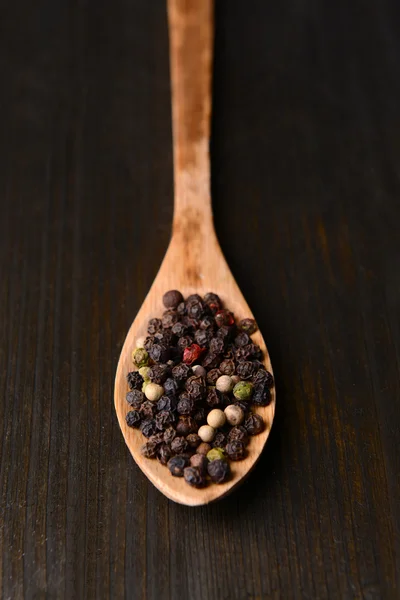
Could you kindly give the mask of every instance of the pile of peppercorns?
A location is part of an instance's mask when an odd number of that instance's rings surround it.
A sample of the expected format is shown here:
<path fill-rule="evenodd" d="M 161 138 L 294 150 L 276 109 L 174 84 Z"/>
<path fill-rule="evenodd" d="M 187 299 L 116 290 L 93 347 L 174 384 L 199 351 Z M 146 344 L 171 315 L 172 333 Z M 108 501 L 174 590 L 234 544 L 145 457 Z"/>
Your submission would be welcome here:
<path fill-rule="evenodd" d="M 173 476 L 183 477 L 188 484 L 202 488 L 209 482 L 222 483 L 230 477 L 229 461 L 239 461 L 246 457 L 246 447 L 250 436 L 259 434 L 264 428 L 263 417 L 251 411 L 251 406 L 265 406 L 270 403 L 273 378 L 262 362 L 262 350 L 249 338 L 257 329 L 254 319 L 243 319 L 236 326 L 233 313 L 223 308 L 220 297 L 213 293 L 208 293 L 202 298 L 197 294 L 190 295 L 185 301 L 180 291 L 172 290 L 164 294 L 163 302 L 166 309 L 161 318 L 152 318 L 147 325 L 148 337 L 136 339 L 136 348 L 132 353 L 132 359 L 138 370 L 128 373 L 127 379 L 130 390 L 126 398 L 131 408 L 126 417 L 127 426 L 138 428 L 147 439 L 141 451 L 143 456 L 157 460 L 168 467 Z"/>

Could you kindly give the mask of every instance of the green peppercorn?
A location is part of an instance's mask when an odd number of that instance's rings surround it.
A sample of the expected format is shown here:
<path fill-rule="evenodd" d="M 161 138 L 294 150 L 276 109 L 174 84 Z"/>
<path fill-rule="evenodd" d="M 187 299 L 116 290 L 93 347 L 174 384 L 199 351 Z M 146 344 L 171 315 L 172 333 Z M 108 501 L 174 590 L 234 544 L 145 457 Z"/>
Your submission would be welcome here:
<path fill-rule="evenodd" d="M 233 395 L 239 400 L 243 400 L 245 401 L 250 399 L 252 395 L 253 391 L 253 386 L 250 382 L 244 381 L 239 381 L 235 386 L 233 390 Z"/>
<path fill-rule="evenodd" d="M 146 381 L 150 380 L 149 374 L 150 372 L 150 367 L 146 366 L 144 366 L 139 369 L 139 373 L 143 378 Z"/>
<path fill-rule="evenodd" d="M 147 352 L 144 348 L 137 348 L 133 351 L 132 356 L 132 360 L 137 367 L 140 368 L 148 365 L 149 361 L 149 356 Z"/>
<path fill-rule="evenodd" d="M 208 452 L 206 456 L 207 456 L 207 458 L 210 462 L 214 460 L 225 460 L 226 456 L 224 450 L 221 448 L 214 448 Z"/>

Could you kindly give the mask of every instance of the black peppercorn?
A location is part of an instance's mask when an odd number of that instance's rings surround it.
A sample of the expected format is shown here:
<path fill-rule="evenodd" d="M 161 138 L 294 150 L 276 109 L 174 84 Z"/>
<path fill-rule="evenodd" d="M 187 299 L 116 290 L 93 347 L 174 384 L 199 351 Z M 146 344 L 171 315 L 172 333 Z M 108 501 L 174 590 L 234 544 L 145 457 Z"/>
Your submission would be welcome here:
<path fill-rule="evenodd" d="M 253 362 L 249 361 L 243 361 L 238 363 L 236 370 L 238 376 L 243 380 L 248 380 L 254 375 L 256 367 Z"/>
<path fill-rule="evenodd" d="M 254 319 L 247 318 L 243 319 L 239 322 L 239 328 L 243 331 L 247 333 L 248 335 L 252 335 L 257 329 L 257 325 Z"/>
<path fill-rule="evenodd" d="M 205 442 L 203 442 L 197 447 L 196 451 L 198 455 L 199 454 L 206 456 L 208 453 L 212 448 L 210 444 Z"/>
<path fill-rule="evenodd" d="M 235 461 L 239 461 L 244 459 L 246 455 L 246 451 L 245 446 L 242 442 L 238 441 L 232 441 L 227 444 L 226 448 L 226 452 L 230 460 Z"/>
<path fill-rule="evenodd" d="M 263 383 L 268 386 L 267 387 L 271 388 L 274 384 L 274 380 L 272 374 L 268 371 L 261 369 L 260 369 L 253 378 L 253 382 L 256 386 L 259 383 Z"/>
<path fill-rule="evenodd" d="M 209 387 L 207 392 L 207 396 L 206 400 L 209 407 L 213 408 L 220 407 L 223 403 L 221 394 L 220 393 L 215 387 Z"/>
<path fill-rule="evenodd" d="M 206 386 L 205 381 L 203 377 L 194 375 L 190 377 L 186 380 L 185 388 L 189 396 L 192 400 L 197 401 L 203 399 L 206 393 Z"/>
<path fill-rule="evenodd" d="M 157 454 L 158 444 L 154 442 L 149 440 L 148 442 L 144 444 L 141 448 L 141 453 L 144 457 L 149 458 L 155 458 Z"/>
<path fill-rule="evenodd" d="M 225 340 L 219 337 L 213 337 L 210 342 L 210 352 L 214 354 L 223 354 L 225 349 Z"/>
<path fill-rule="evenodd" d="M 171 378 L 167 378 L 163 385 L 165 395 L 169 397 L 175 397 L 178 391 L 178 383 L 175 379 Z"/>
<path fill-rule="evenodd" d="M 146 419 L 140 423 L 140 429 L 144 436 L 148 438 L 156 433 L 156 424 L 154 419 Z"/>
<path fill-rule="evenodd" d="M 149 419 L 153 417 L 156 411 L 156 408 L 155 403 L 147 400 L 146 401 L 142 403 L 139 410 L 141 417 L 145 419 Z"/>
<path fill-rule="evenodd" d="M 219 378 L 221 374 L 220 370 L 215 368 L 208 371 L 206 378 L 207 380 L 207 384 L 211 386 L 215 386 L 216 382 Z"/>
<path fill-rule="evenodd" d="M 234 342 L 234 343 L 237 347 L 241 347 L 245 346 L 250 343 L 250 339 L 246 332 L 241 332 L 235 337 Z"/>
<path fill-rule="evenodd" d="M 126 418 L 127 425 L 134 428 L 139 426 L 141 422 L 141 417 L 140 413 L 136 410 L 132 410 L 127 413 Z"/>
<path fill-rule="evenodd" d="M 166 309 L 175 309 L 182 301 L 183 303 L 183 297 L 181 293 L 177 290 L 170 290 L 163 295 L 163 303 Z"/>
<path fill-rule="evenodd" d="M 187 329 L 186 328 L 181 322 L 178 322 L 174 324 L 171 330 L 172 333 L 179 338 L 185 336 L 186 334 Z"/>
<path fill-rule="evenodd" d="M 175 410 L 177 405 L 177 401 L 175 397 L 171 397 L 164 395 L 158 400 L 157 405 L 157 411 L 161 412 L 162 411 L 173 411 Z"/>
<path fill-rule="evenodd" d="M 177 454 L 181 454 L 185 453 L 189 446 L 188 443 L 184 437 L 180 436 L 179 437 L 175 437 L 173 441 L 171 443 L 171 449 L 173 453 Z"/>
<path fill-rule="evenodd" d="M 212 314 L 216 314 L 222 307 L 222 303 L 218 295 L 214 293 L 207 293 L 204 297 L 204 302 L 209 310 Z"/>
<path fill-rule="evenodd" d="M 261 416 L 257 414 L 253 413 L 249 415 L 245 421 L 244 426 L 249 435 L 254 436 L 252 435 L 257 435 L 263 431 L 264 427 L 264 422 Z"/>
<path fill-rule="evenodd" d="M 175 337 L 171 330 L 169 329 L 165 329 L 156 333 L 154 336 L 154 342 L 163 344 L 167 346 L 172 345 L 175 341 Z"/>
<path fill-rule="evenodd" d="M 218 460 L 214 460 L 207 465 L 207 470 L 209 475 L 213 482 L 218 483 L 223 483 L 229 478 L 230 474 L 230 468 L 228 463 L 224 460 L 216 459 Z"/>
<path fill-rule="evenodd" d="M 176 309 L 178 313 L 181 317 L 186 315 L 187 313 L 186 304 L 185 302 L 181 302 L 177 307 L 177 309 Z"/>
<path fill-rule="evenodd" d="M 253 359 L 257 359 L 263 356 L 260 348 L 257 344 L 249 343 L 244 346 L 240 347 L 236 347 L 234 352 L 236 360 L 239 361 Z M 261 365 L 256 365 L 259 367 Z"/>
<path fill-rule="evenodd" d="M 126 399 L 129 404 L 135 409 L 139 409 L 145 398 L 144 393 L 136 389 L 133 390 L 127 393 Z"/>
<path fill-rule="evenodd" d="M 196 293 L 195 294 L 189 295 L 186 301 L 186 303 L 188 306 L 194 303 L 201 303 L 202 301 L 202 299 L 200 295 Z"/>
<path fill-rule="evenodd" d="M 200 329 L 207 330 L 214 330 L 215 326 L 215 320 L 210 316 L 206 316 L 201 319 L 201 320 L 199 325 Z"/>
<path fill-rule="evenodd" d="M 155 342 L 149 350 L 149 354 L 152 360 L 157 363 L 166 363 L 169 359 L 171 355 L 171 348 L 163 343 L 157 344 Z"/>
<path fill-rule="evenodd" d="M 186 435 L 186 440 L 188 443 L 190 448 L 197 448 L 201 442 L 201 438 L 195 433 L 192 433 L 187 436 Z"/>
<path fill-rule="evenodd" d="M 207 466 L 209 461 L 205 455 L 200 454 L 196 453 L 198 454 L 194 454 L 190 459 L 190 462 L 191 466 L 198 468 L 200 472 L 204 475 L 206 475 L 207 471 Z"/>
<path fill-rule="evenodd" d="M 215 448 L 223 448 L 225 447 L 227 442 L 226 435 L 222 432 L 218 432 L 215 437 L 212 443 L 212 447 Z"/>
<path fill-rule="evenodd" d="M 194 419 L 190 416 L 180 416 L 176 426 L 176 430 L 179 435 L 184 436 L 197 432 L 198 425 Z"/>
<path fill-rule="evenodd" d="M 220 354 L 216 354 L 210 351 L 205 355 L 205 356 L 203 360 L 202 359 L 202 364 L 204 368 L 209 369 L 218 368 L 218 367 L 221 362 L 222 358 Z"/>
<path fill-rule="evenodd" d="M 190 318 L 196 319 L 196 320 L 201 318 L 204 314 L 204 307 L 202 302 L 201 300 L 199 301 L 195 301 L 191 302 L 187 301 L 187 313 Z"/>
<path fill-rule="evenodd" d="M 198 407 L 196 411 L 193 415 L 194 420 L 199 424 L 200 424 L 204 423 L 206 419 L 206 415 L 205 408 L 203 407 Z"/>
<path fill-rule="evenodd" d="M 262 406 L 266 406 L 270 404 L 271 400 L 271 393 L 269 387 L 266 382 L 262 382 L 255 385 L 254 389 L 252 402 L 257 405 Z"/>
<path fill-rule="evenodd" d="M 147 330 L 150 335 L 153 335 L 162 329 L 162 323 L 161 319 L 157 318 L 154 318 L 150 320 L 149 321 Z"/>
<path fill-rule="evenodd" d="M 179 350 L 183 352 L 185 348 L 190 347 L 193 343 L 193 339 L 192 337 L 188 335 L 184 335 L 178 339 L 177 345 L 179 349 Z"/>
<path fill-rule="evenodd" d="M 130 390 L 141 390 L 143 383 L 144 379 L 143 378 L 139 373 L 138 371 L 133 371 L 129 373 L 128 372 L 127 379 Z"/>
<path fill-rule="evenodd" d="M 177 323 L 179 318 L 178 314 L 174 311 L 169 310 L 165 312 L 164 313 L 162 317 L 162 325 L 164 329 L 170 329 Z"/>
<path fill-rule="evenodd" d="M 149 379 L 153 382 L 162 385 L 167 378 L 170 371 L 168 365 L 160 363 L 161 364 L 154 365 L 150 368 L 149 375 Z"/>
<path fill-rule="evenodd" d="M 172 370 L 172 375 L 178 382 L 182 382 L 186 380 L 191 372 L 191 367 L 184 363 L 179 363 L 179 364 L 175 366 Z"/>
<path fill-rule="evenodd" d="M 234 360 L 230 359 L 226 359 L 221 362 L 221 363 L 219 367 L 219 370 L 221 374 L 232 376 L 235 372 L 235 364 Z"/>
<path fill-rule="evenodd" d="M 183 472 L 185 468 L 189 463 L 189 459 L 185 456 L 180 455 L 172 457 L 168 462 L 167 465 L 172 475 L 178 477 L 183 477 Z"/>
<path fill-rule="evenodd" d="M 248 442 L 248 433 L 245 427 L 241 426 L 234 426 L 230 431 L 228 435 L 228 438 L 229 442 L 234 442 L 238 441 L 243 443 L 245 446 Z"/>
<path fill-rule="evenodd" d="M 198 468 L 194 467 L 186 467 L 184 470 L 184 478 L 187 483 L 192 486 L 197 488 L 205 486 L 206 481 L 204 477 Z"/>
<path fill-rule="evenodd" d="M 231 326 L 223 326 L 219 328 L 216 334 L 216 337 L 220 338 L 226 341 L 227 342 L 232 339 L 236 331 L 236 327 L 233 325 Z"/>
<path fill-rule="evenodd" d="M 175 438 L 177 434 L 177 433 L 174 427 L 170 426 L 165 430 L 163 435 L 163 439 L 165 443 L 170 444 Z"/>
<path fill-rule="evenodd" d="M 230 311 L 222 309 L 218 311 L 215 315 L 215 321 L 218 327 L 227 326 L 232 326 L 234 323 L 234 317 L 232 313 Z"/>
<path fill-rule="evenodd" d="M 165 465 L 167 464 L 169 460 L 173 455 L 172 451 L 169 445 L 164 443 L 159 446 L 157 452 L 157 457 L 161 464 Z"/>
<path fill-rule="evenodd" d="M 212 330 L 208 329 L 198 329 L 195 333 L 194 338 L 196 343 L 202 347 L 208 347 L 208 346 L 210 342 L 213 338 L 213 334 Z"/>
<path fill-rule="evenodd" d="M 176 419 L 174 413 L 170 411 L 164 410 L 158 413 L 155 418 L 157 428 L 162 431 L 164 430 L 174 423 Z"/>
<path fill-rule="evenodd" d="M 177 412 L 182 415 L 189 415 L 193 413 L 195 407 L 195 403 L 194 400 L 186 395 L 181 395 L 181 397 L 178 403 L 177 408 Z"/>

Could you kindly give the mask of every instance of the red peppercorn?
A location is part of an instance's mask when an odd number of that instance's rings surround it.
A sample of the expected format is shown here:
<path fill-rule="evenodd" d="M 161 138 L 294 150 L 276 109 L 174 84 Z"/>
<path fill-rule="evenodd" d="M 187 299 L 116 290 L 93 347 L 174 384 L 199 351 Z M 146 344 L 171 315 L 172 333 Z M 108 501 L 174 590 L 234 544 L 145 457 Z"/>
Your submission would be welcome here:
<path fill-rule="evenodd" d="M 189 365 L 193 364 L 201 355 L 205 350 L 205 348 L 201 348 L 198 344 L 192 344 L 192 345 L 186 348 L 185 349 L 183 355 L 183 362 Z"/>

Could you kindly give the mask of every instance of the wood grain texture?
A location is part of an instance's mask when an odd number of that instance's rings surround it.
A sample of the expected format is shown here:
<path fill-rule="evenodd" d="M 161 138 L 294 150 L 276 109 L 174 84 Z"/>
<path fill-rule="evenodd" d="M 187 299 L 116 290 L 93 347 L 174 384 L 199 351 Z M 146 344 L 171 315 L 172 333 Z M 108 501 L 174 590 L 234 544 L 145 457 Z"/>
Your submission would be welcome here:
<path fill-rule="evenodd" d="M 245 3 L 234 0 L 217 0 L 212 138 L 212 189 L 215 224 L 224 253 L 268 343 L 278 385 L 277 413 L 265 453 L 248 481 L 225 501 L 193 510 L 167 501 L 145 478 L 132 461 L 119 430 L 112 401 L 113 378 L 124 337 L 155 276 L 168 244 L 171 229 L 173 188 L 167 21 L 164 1 L 22 0 L 1 5 L 0 68 L 2 87 L 0 142 L 0 431 L 0 596 L 6 599 L 33 598 L 267 599 L 397 599 L 400 587 L 399 340 L 399 106 L 400 16 L 397 1 L 327 2 Z"/>

